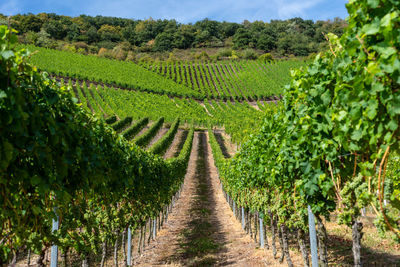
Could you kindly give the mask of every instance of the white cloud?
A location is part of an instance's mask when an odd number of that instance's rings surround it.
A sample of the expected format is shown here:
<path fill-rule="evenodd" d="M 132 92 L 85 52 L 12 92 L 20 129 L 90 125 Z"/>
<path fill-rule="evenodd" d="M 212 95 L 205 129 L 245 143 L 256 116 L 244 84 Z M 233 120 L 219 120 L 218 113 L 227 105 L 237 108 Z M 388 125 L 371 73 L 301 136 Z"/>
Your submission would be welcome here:
<path fill-rule="evenodd" d="M 0 13 L 4 14 L 5 15 L 14 15 L 20 13 L 21 13 L 21 5 L 18 0 L 6 0 L 6 2 L 2 4 L 0 4 Z"/>
<path fill-rule="evenodd" d="M 275 5 L 276 3 L 278 15 L 280 19 L 286 19 L 295 17 L 297 16 L 304 17 L 308 16 L 306 11 L 312 8 L 321 2 L 323 1 L 321 0 L 306 0 L 302 1 L 296 0 L 275 0 Z"/>

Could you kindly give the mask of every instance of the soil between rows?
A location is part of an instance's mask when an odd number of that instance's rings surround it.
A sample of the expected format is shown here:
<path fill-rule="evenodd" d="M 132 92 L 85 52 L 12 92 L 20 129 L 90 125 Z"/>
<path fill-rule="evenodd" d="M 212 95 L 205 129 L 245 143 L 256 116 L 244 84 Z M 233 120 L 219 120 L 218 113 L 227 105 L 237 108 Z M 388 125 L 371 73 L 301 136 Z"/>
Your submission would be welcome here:
<path fill-rule="evenodd" d="M 177 133 L 176 133 L 174 138 L 171 144 L 164 155 L 164 159 L 166 159 L 174 157 L 178 155 L 179 155 L 180 150 L 181 150 L 186 139 L 188 134 L 188 131 L 186 130 L 178 129 Z"/>
<path fill-rule="evenodd" d="M 204 132 L 196 132 L 188 168 L 182 193 L 167 221 L 159 233 L 155 241 L 146 247 L 142 255 L 135 258 L 134 265 L 139 266 L 286 266 L 285 263 L 281 265 L 275 261 L 269 251 L 262 249 L 258 249 L 255 243 L 242 229 L 240 223 L 236 221 L 223 195 L 218 177 L 217 170 L 214 164 L 211 148 L 208 141 L 208 134 Z"/>

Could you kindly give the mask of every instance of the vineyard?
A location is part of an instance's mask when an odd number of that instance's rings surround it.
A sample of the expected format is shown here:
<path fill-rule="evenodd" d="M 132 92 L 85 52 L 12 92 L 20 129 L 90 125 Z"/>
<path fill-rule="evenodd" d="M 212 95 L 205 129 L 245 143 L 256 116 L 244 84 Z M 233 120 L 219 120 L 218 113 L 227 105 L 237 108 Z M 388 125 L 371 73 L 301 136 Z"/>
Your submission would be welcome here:
<path fill-rule="evenodd" d="M 289 72 L 291 68 L 296 68 L 304 65 L 305 62 L 298 60 L 283 61 L 266 63 L 261 61 L 231 61 L 219 63 L 205 62 L 159 62 L 155 64 L 144 64 L 144 67 L 166 77 L 180 84 L 184 84 L 190 88 L 209 98 L 245 100 L 274 98 L 282 93 L 282 87 L 290 81 L 289 77 Z"/>
<path fill-rule="evenodd" d="M 143 62 L 138 64 L 18 44 L 15 30 L 0 25 L 0 206 L 0 266 L 243 266 L 400 266 L 400 181 L 399 177 L 400 63 L 400 6 L 397 0 L 378 1 L 362 0 L 348 3 L 349 25 L 342 37 L 326 34 L 330 49 L 308 62 L 295 59 L 266 62 L 253 60 Z"/>
<path fill-rule="evenodd" d="M 213 100 L 199 102 L 192 99 L 172 98 L 165 95 L 152 94 L 127 90 L 111 88 L 104 86 L 69 81 L 61 81 L 70 85 L 73 91 L 73 95 L 77 98 L 79 103 L 89 112 L 97 115 L 101 117 L 107 118 L 114 115 L 121 119 L 129 117 L 138 120 L 147 117 L 153 121 L 163 116 L 167 123 L 171 123 L 178 117 L 186 124 L 194 124 L 201 127 L 207 127 L 211 125 L 218 127 L 223 127 L 236 143 L 242 143 L 256 127 L 261 121 L 264 113 L 275 109 L 274 105 L 263 104 L 262 101 L 254 102 L 255 107 L 247 102 L 225 102 Z"/>
<path fill-rule="evenodd" d="M 174 97 L 189 98 L 199 100 L 210 99 L 229 100 L 263 100 L 274 99 L 282 93 L 282 87 L 290 81 L 289 74 L 290 68 L 298 67 L 304 65 L 304 61 L 298 60 L 286 60 L 269 63 L 261 61 L 229 61 L 225 63 L 197 62 L 180 62 L 168 63 L 160 62 L 153 65 L 144 63 L 140 65 L 130 62 L 125 62 L 92 56 L 87 56 L 65 51 L 60 51 L 31 46 L 26 46 L 30 50 L 39 52 L 32 56 L 32 63 L 44 70 L 57 76 L 73 78 L 79 80 L 86 80 L 111 86 L 138 91 L 155 93 Z"/>

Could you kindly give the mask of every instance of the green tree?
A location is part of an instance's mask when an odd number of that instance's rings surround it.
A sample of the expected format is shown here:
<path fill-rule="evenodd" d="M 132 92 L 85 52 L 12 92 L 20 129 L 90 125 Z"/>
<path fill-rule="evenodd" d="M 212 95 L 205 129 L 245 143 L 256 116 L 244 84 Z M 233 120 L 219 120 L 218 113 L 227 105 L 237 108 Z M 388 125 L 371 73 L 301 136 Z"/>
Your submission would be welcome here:
<path fill-rule="evenodd" d="M 194 24 L 194 26 L 202 31 L 207 31 L 209 34 L 209 38 L 213 37 L 220 38 L 220 23 L 216 21 L 210 20 L 207 17 L 206 19 L 199 21 Z"/>
<path fill-rule="evenodd" d="M 57 20 L 51 20 L 43 25 L 43 28 L 50 36 L 51 37 L 55 39 L 62 39 L 66 37 L 67 35 L 67 29 L 64 24 Z"/>
<path fill-rule="evenodd" d="M 102 25 L 100 29 L 96 32 L 99 34 L 101 40 L 105 41 L 109 41 L 116 42 L 121 41 L 121 28 L 118 26 L 114 26 L 106 24 L 104 25 Z"/>
<path fill-rule="evenodd" d="M 234 35 L 240 26 L 240 25 L 236 23 L 232 23 L 226 22 L 225 21 L 221 23 L 220 28 L 220 33 L 222 38 L 228 38 Z"/>
<path fill-rule="evenodd" d="M 81 34 L 79 26 L 75 23 L 72 23 L 69 27 L 67 32 L 67 36 L 66 36 L 68 40 L 73 41 L 77 41 L 79 37 Z"/>
<path fill-rule="evenodd" d="M 154 31 L 156 22 L 152 19 L 151 18 L 149 19 L 144 21 L 140 21 L 135 27 L 135 32 L 137 36 L 137 42 L 140 44 L 145 44 L 149 41 L 153 39 L 157 36 L 156 32 Z"/>
<path fill-rule="evenodd" d="M 250 31 L 244 28 L 240 28 L 235 34 L 233 37 L 233 42 L 235 50 L 236 49 L 240 48 L 244 48 L 248 47 L 249 43 L 253 41 Z"/>
<path fill-rule="evenodd" d="M 154 50 L 159 51 L 168 51 L 172 49 L 173 47 L 174 38 L 168 33 L 164 32 L 160 34 L 155 38 Z"/>
<path fill-rule="evenodd" d="M 138 45 L 138 37 L 135 31 L 135 25 L 130 24 L 122 30 L 122 34 L 123 38 L 127 41 L 132 45 Z"/>
<path fill-rule="evenodd" d="M 36 45 L 38 46 L 50 48 L 52 47 L 53 43 L 50 38 L 50 36 L 43 28 L 38 34 L 37 32 L 37 36 Z"/>
<path fill-rule="evenodd" d="M 22 16 L 21 20 L 19 24 L 18 31 L 19 29 L 20 33 L 25 33 L 29 31 L 39 32 L 43 24 L 43 21 L 39 18 L 36 16 L 32 14 L 28 14 L 30 15 Z"/>
<path fill-rule="evenodd" d="M 270 51 L 276 48 L 277 46 L 276 41 L 276 37 L 275 37 L 267 30 L 263 30 L 260 35 L 257 41 L 256 47 L 265 51 Z"/>
<path fill-rule="evenodd" d="M 283 55 L 292 54 L 296 56 L 306 56 L 310 53 L 310 49 L 309 46 L 310 40 L 305 36 L 301 34 L 297 33 L 293 33 L 291 34 L 287 34 L 283 36 L 284 37 L 278 39 L 277 46 L 279 52 Z"/>
<path fill-rule="evenodd" d="M 86 34 L 88 39 L 89 44 L 90 43 L 93 43 L 98 42 L 100 38 L 98 32 L 97 34 L 97 29 L 93 26 L 91 27 L 90 27 Z"/>
<path fill-rule="evenodd" d="M 210 33 L 206 30 L 202 31 L 197 31 L 195 34 L 195 39 L 194 43 L 198 46 L 206 46 L 206 43 L 211 37 Z"/>
<path fill-rule="evenodd" d="M 181 25 L 179 29 L 174 35 L 174 39 L 173 46 L 177 48 L 186 49 L 192 46 L 195 39 L 195 29 L 193 26 L 189 25 Z"/>

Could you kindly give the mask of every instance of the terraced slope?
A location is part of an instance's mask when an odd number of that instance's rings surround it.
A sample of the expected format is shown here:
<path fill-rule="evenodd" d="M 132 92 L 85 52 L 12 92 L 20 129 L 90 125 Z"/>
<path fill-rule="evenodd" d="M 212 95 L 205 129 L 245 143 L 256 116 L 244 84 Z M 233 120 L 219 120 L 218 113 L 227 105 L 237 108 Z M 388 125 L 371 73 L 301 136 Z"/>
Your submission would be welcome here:
<path fill-rule="evenodd" d="M 186 86 L 175 82 L 170 79 L 166 79 L 132 62 L 119 61 L 93 56 L 89 56 L 65 51 L 61 51 L 31 46 L 26 47 L 32 51 L 38 51 L 31 57 L 31 62 L 39 68 L 53 74 L 62 76 L 99 82 L 116 85 L 122 87 L 142 91 L 164 94 L 171 96 L 189 96 L 195 98 L 201 98 L 201 94 Z"/>
<path fill-rule="evenodd" d="M 212 62 L 167 62 L 145 63 L 142 65 L 148 69 L 172 80 L 177 83 L 186 85 L 194 90 L 210 99 L 235 99 L 239 100 L 268 99 L 272 99 L 282 93 L 284 87 L 290 80 L 290 69 L 300 67 L 306 63 L 300 60 L 283 60 L 271 63 L 267 63 L 260 61 L 234 61 Z"/>

